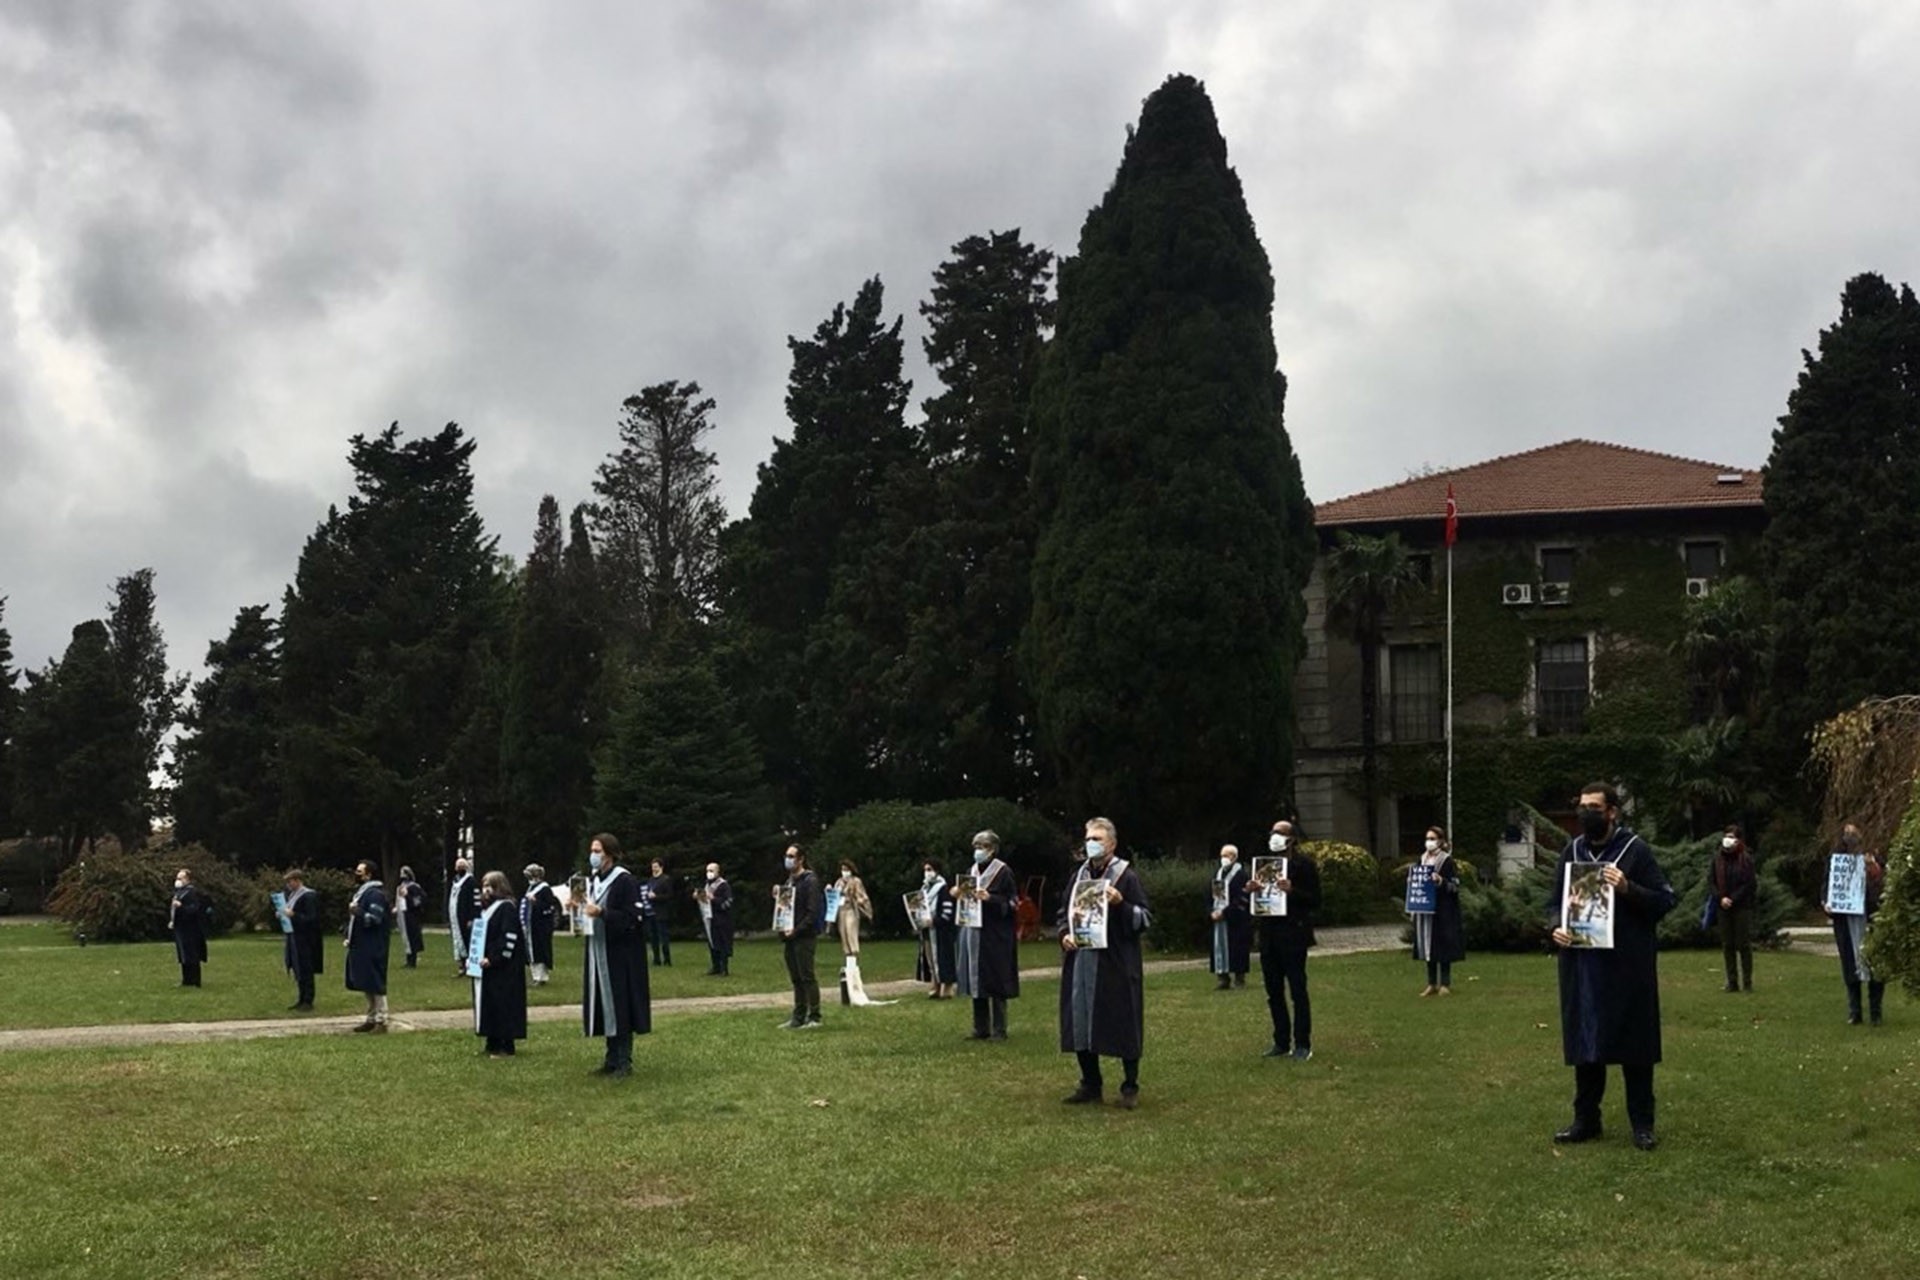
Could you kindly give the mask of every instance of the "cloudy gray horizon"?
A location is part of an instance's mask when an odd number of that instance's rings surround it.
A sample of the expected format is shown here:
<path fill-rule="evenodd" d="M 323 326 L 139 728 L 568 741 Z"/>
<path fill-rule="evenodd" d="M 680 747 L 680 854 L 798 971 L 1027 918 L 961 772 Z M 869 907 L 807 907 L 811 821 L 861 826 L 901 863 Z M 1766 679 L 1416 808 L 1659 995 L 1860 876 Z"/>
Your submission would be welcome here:
<path fill-rule="evenodd" d="M 19 665 L 42 667 L 81 619 L 103 615 L 117 576 L 151 565 L 173 666 L 194 670 L 242 605 L 278 602 L 309 532 L 348 493 L 347 438 L 396 421 L 412 436 L 457 420 L 476 440 L 477 505 L 504 552 L 524 556 L 541 494 L 583 501 L 626 396 L 663 379 L 697 380 L 717 401 L 715 448 L 729 511 L 742 513 L 783 419 L 788 335 L 805 335 L 876 273 L 907 327 L 917 403 L 936 389 L 917 353 L 930 274 L 964 236 L 1011 227 L 1063 254 L 1110 181 L 1142 99 L 1175 71 L 1206 82 L 1274 271 L 1276 348 L 1290 384 L 1286 423 L 1317 501 L 1577 435 L 1757 467 L 1801 365 L 1855 273 L 1917 278 L 1920 6 L 1906 3 L 1312 3 L 1181 0 L 653 3 L 193 3 L 0 0 L 0 493 L 0 590 Z"/>

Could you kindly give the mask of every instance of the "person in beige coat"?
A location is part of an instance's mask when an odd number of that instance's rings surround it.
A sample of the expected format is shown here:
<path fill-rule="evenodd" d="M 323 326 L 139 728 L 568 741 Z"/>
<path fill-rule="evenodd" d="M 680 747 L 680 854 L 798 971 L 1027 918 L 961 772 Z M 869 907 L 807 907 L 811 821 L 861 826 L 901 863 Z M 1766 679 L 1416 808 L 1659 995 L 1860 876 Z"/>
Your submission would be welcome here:
<path fill-rule="evenodd" d="M 871 920 L 873 916 L 872 902 L 852 862 L 841 861 L 839 878 L 834 887 L 841 893 L 841 903 L 835 923 L 844 956 L 857 956 L 860 948 L 859 928 L 861 919 Z"/>

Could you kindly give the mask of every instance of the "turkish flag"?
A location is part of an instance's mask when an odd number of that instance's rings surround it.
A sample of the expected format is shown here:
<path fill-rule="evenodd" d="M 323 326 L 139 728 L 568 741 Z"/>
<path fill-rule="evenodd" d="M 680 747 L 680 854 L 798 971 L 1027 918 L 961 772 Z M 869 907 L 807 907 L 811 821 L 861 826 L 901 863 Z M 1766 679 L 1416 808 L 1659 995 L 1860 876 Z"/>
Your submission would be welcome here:
<path fill-rule="evenodd" d="M 1449 549 L 1454 545 L 1457 539 L 1458 512 L 1452 485 L 1449 481 L 1446 498 L 1444 544 Z"/>

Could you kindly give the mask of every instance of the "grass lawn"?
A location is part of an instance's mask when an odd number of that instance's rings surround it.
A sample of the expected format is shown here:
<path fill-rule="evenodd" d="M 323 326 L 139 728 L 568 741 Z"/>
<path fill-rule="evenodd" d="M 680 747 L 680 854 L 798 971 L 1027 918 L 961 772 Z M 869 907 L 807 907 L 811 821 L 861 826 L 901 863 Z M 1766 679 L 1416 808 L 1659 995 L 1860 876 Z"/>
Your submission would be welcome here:
<path fill-rule="evenodd" d="M 49 924 L 0 927 L 0 1029 L 285 1017 L 296 995 L 278 936 L 240 934 L 213 939 L 201 989 L 182 989 L 171 942 L 78 947 L 63 926 Z M 675 943 L 673 967 L 654 967 L 649 978 L 655 998 L 786 990 L 789 986 L 779 946 L 765 939 L 739 945 L 728 978 L 707 977 L 708 952 L 699 942 Z M 389 998 L 396 1017 L 410 1010 L 463 1008 L 470 1004 L 470 982 L 454 977 L 449 935 L 428 933 L 418 969 L 406 970 L 397 944 L 389 958 Z M 529 990 L 532 1004 L 577 1004 L 581 997 L 581 939 L 564 936 L 555 939 L 557 971 L 548 986 Z M 316 980 L 316 1015 L 362 1014 L 365 998 L 344 988 L 344 952 L 335 939 L 326 952 L 327 971 Z M 862 976 L 869 982 L 912 977 L 915 947 L 910 942 L 867 942 L 862 947 Z M 822 939 L 815 965 L 825 987 L 837 978 L 841 956 L 837 943 Z M 1023 962 L 1047 965 L 1058 955 L 1056 946 L 1029 945 Z"/>
<path fill-rule="evenodd" d="M 1453 1000 L 1415 1000 L 1416 967 L 1401 954 L 1315 961 L 1316 1059 L 1264 1061 L 1265 1013 L 1257 992 L 1215 993 L 1204 972 L 1151 975 L 1141 1110 L 1062 1108 L 1074 1071 L 1054 1047 L 1055 984 L 1031 983 L 1004 1045 L 964 1042 L 965 1006 L 913 999 L 867 1011 L 830 1007 L 822 1030 L 780 1033 L 768 1011 L 674 1015 L 636 1046 L 636 1078 L 620 1084 L 589 1077 L 599 1046 L 542 1026 L 515 1061 L 491 1062 L 464 1033 L 307 1037 L 127 1050 L 10 1052 L 0 1058 L 0 1108 L 10 1151 L 0 1166 L 0 1276 L 591 1276 L 1490 1277 L 1913 1276 L 1920 1251 L 1920 1011 L 1894 993 L 1885 1029 L 1849 1028 L 1832 958 L 1761 955 L 1755 996 L 1721 994 L 1716 953 L 1663 957 L 1667 1063 L 1658 1074 L 1662 1149 L 1632 1150 L 1613 1078 L 1603 1142 L 1559 1150 L 1546 1139 L 1566 1119 L 1572 1076 L 1560 1063 L 1552 964 L 1540 957 L 1479 957 L 1462 967 Z"/>

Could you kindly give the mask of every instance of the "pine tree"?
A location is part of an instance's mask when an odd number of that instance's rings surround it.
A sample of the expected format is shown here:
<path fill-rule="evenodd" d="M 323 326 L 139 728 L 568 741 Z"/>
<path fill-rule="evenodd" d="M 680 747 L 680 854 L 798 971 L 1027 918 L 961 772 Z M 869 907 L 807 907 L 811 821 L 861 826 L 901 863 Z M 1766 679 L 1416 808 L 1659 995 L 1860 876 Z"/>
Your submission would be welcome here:
<path fill-rule="evenodd" d="M 92 619 L 75 627 L 63 657 L 39 672 L 28 671 L 17 736 L 20 815 L 29 831 L 60 837 L 66 861 L 103 834 L 116 833 L 142 802 L 149 786 L 143 766 L 142 706 L 123 680 L 106 623 Z"/>
<path fill-rule="evenodd" d="M 285 865 L 279 754 L 282 720 L 280 706 L 280 643 L 278 623 L 262 604 L 241 608 L 226 638 L 210 644 L 206 659 L 207 675 L 194 686 L 191 704 L 182 717 L 183 734 L 173 751 L 175 836 L 183 843 L 196 843 L 245 867 Z"/>
<path fill-rule="evenodd" d="M 554 873 L 570 866 L 584 832 L 593 779 L 589 703 L 597 686 L 591 617 L 569 589 L 582 570 L 568 559 L 583 553 L 562 545 L 559 506 L 550 494 L 539 503 L 534 545 L 526 562 L 514 618 L 501 750 L 508 842 L 515 855 L 537 861 Z M 576 527 L 577 547 L 584 531 Z"/>
<path fill-rule="evenodd" d="M 122 684 L 132 693 L 140 707 L 139 738 L 143 778 L 150 780 L 115 828 L 124 847 L 132 848 L 146 838 L 154 811 L 165 806 L 165 797 L 155 791 L 151 779 L 158 774 L 163 741 L 177 721 L 181 698 L 189 677 L 169 675 L 165 639 L 155 615 L 154 570 L 145 567 L 116 581 L 114 599 L 107 622 Z"/>
<path fill-rule="evenodd" d="M 1818 356 L 1803 352 L 1804 366 L 1774 438 L 1764 497 L 1768 523 L 1761 545 L 1775 624 L 1769 692 L 1768 748 L 1791 777 L 1805 757 L 1807 734 L 1816 723 L 1868 697 L 1920 692 L 1920 650 L 1911 641 L 1920 630 L 1920 599 L 1886 581 L 1886 567 L 1920 560 L 1920 305 L 1909 287 L 1896 290 L 1878 275 L 1862 274 L 1845 284 L 1839 320 L 1820 334 Z"/>
<path fill-rule="evenodd" d="M 1084 223 L 1077 256 L 1060 265 L 1058 329 L 1036 391 L 1035 491 L 1039 523 L 1031 615 L 1023 646 L 1044 760 L 1054 774 L 1059 802 L 1072 813 L 1108 812 L 1132 841 L 1193 849 L 1232 830 L 1263 826 L 1281 800 L 1291 766 L 1292 678 L 1304 642 L 1302 590 L 1312 564 L 1311 517 L 1287 434 L 1271 329 L 1272 279 L 1206 92 L 1192 77 L 1173 76 L 1148 99 L 1110 190 Z"/>
<path fill-rule="evenodd" d="M 15 801 L 15 746 L 18 732 L 20 696 L 18 685 L 18 674 L 14 666 L 10 633 L 4 625 L 6 597 L 0 597 L 0 840 L 21 833 Z"/>

